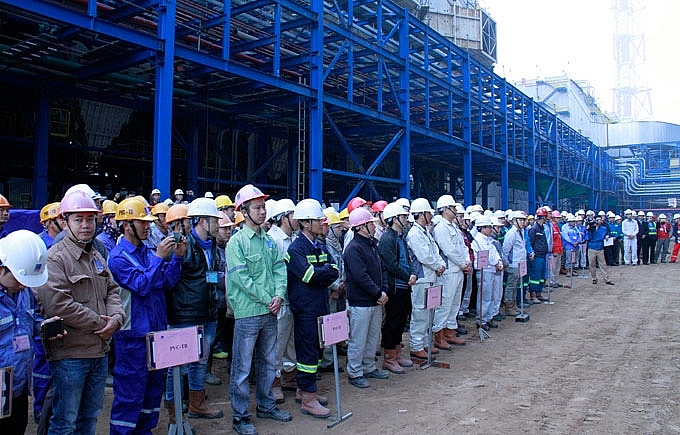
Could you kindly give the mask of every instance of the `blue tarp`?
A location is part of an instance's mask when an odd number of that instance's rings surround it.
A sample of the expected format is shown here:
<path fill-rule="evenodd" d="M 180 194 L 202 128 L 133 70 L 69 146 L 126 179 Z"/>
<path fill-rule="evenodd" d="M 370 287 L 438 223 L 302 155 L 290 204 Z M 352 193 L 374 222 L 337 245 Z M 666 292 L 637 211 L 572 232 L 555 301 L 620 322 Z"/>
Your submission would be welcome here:
<path fill-rule="evenodd" d="M 38 234 L 44 230 L 40 222 L 40 210 L 14 209 L 10 209 L 10 218 L 3 228 L 5 231 L 12 232 L 21 229 L 26 229 L 34 232 Z"/>

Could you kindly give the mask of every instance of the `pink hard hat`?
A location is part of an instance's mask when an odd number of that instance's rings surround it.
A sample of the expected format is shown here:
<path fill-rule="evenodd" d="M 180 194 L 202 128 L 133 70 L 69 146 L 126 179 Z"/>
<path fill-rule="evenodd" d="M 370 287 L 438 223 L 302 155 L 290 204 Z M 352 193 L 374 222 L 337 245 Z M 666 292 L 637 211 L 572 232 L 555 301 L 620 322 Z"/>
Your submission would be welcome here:
<path fill-rule="evenodd" d="M 553 210 L 551 214 L 552 218 L 559 218 L 561 217 L 561 213 L 559 211 L 555 210 L 554 212 Z"/>
<path fill-rule="evenodd" d="M 263 194 L 261 190 L 251 184 L 248 184 L 241 188 L 237 193 L 235 197 L 235 208 L 238 212 L 244 203 L 257 198 L 267 199 L 270 196 Z"/>
<path fill-rule="evenodd" d="M 350 227 L 357 227 L 366 223 L 371 222 L 376 220 L 372 215 L 370 211 L 364 208 L 357 208 L 350 213 L 349 217 L 349 221 Z"/>
<path fill-rule="evenodd" d="M 75 190 L 65 195 L 60 204 L 60 214 L 65 215 L 70 213 L 83 212 L 90 212 L 99 213 L 100 211 L 97 207 L 93 199 L 84 192 L 79 190 Z"/>

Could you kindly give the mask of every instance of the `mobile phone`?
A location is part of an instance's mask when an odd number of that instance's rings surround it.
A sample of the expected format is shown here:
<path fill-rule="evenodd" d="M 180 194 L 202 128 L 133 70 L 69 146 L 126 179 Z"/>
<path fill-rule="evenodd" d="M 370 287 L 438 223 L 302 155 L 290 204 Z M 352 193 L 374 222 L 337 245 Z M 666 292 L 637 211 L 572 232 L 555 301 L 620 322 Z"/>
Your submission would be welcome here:
<path fill-rule="evenodd" d="M 182 237 L 181 233 L 178 232 L 174 232 L 173 235 L 175 244 L 176 243 L 180 243 L 182 238 Z"/>
<path fill-rule="evenodd" d="M 64 323 L 63 319 L 59 319 L 51 321 L 46 321 L 41 324 L 41 336 L 43 340 L 47 340 L 55 337 L 64 334 Z"/>

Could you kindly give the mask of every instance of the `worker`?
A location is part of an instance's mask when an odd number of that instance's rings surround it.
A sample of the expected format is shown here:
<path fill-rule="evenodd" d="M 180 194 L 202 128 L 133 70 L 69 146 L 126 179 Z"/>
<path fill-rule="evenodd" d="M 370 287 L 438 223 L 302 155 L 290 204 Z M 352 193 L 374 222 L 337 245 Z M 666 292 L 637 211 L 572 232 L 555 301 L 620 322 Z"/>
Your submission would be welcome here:
<path fill-rule="evenodd" d="M 386 230 L 386 224 L 383 218 L 383 211 L 386 205 L 387 205 L 387 201 L 383 200 L 378 200 L 370 206 L 374 216 L 377 220 L 375 221 L 376 231 L 374 237 L 379 242 L 383 234 Z"/>
<path fill-rule="evenodd" d="M 550 213 L 550 228 L 552 232 L 552 249 L 548 264 L 549 274 L 548 272 L 549 280 L 548 284 L 553 288 L 560 288 L 559 279 L 560 270 L 563 262 L 563 258 L 564 251 L 559 223 L 561 219 L 561 215 L 559 211 L 555 210 Z M 550 234 L 546 233 L 546 237 L 551 238 Z"/>
<path fill-rule="evenodd" d="M 535 256 L 533 260 L 530 260 L 528 265 L 529 281 L 529 298 L 532 303 L 539 303 L 549 300 L 542 293 L 545 282 L 545 261 L 548 250 L 547 237 L 552 237 L 552 231 L 546 235 L 544 222 L 545 223 L 548 213 L 543 207 L 539 207 L 536 212 L 536 221 L 532 227 L 528 230 L 529 240 Z"/>
<path fill-rule="evenodd" d="M 672 263 L 676 263 L 678 255 L 680 251 L 680 213 L 675 213 L 673 216 L 673 223 L 671 232 L 671 236 L 674 240 L 674 244 L 672 253 L 670 261 Z"/>
<path fill-rule="evenodd" d="M 491 236 L 493 224 L 492 220 L 487 216 L 481 216 L 474 221 L 478 231 L 472 243 L 472 247 L 475 257 L 474 266 L 481 291 L 477 303 L 478 318 L 477 319 L 477 326 L 487 331 L 491 328 L 495 328 L 499 327 L 493 321 L 493 313 L 491 307 L 492 294 L 494 290 L 495 281 L 497 280 L 497 272 L 503 272 L 503 262 L 500 255 L 495 247 Z M 488 262 L 486 266 L 482 267 L 479 261 L 481 253 L 485 250 L 488 254 Z M 544 226 L 540 221 L 538 214 L 536 225 Z"/>
<path fill-rule="evenodd" d="M 662 213 L 658 215 L 657 230 L 657 244 L 655 249 L 654 258 L 656 262 L 665 263 L 668 253 L 671 228 L 670 224 L 667 222 L 666 215 Z"/>
<path fill-rule="evenodd" d="M 151 228 L 149 236 L 144 242 L 150 249 L 155 250 L 161 241 L 172 234 L 166 222 L 167 214 L 169 210 L 168 206 L 163 203 L 156 203 L 151 209 L 151 213 L 156 219 L 151 224 Z"/>
<path fill-rule="evenodd" d="M 113 201 L 109 200 L 104 200 L 102 204 L 102 221 L 101 232 L 95 238 L 102 243 L 106 248 L 107 255 L 105 259 L 108 257 L 108 253 L 115 247 L 121 234 L 116 223 L 117 204 Z"/>
<path fill-rule="evenodd" d="M 594 284 L 598 284 L 597 275 L 597 271 L 599 271 L 601 276 L 608 285 L 614 285 L 614 281 L 610 280 L 604 256 L 604 242 L 609 236 L 609 230 L 607 225 L 604 221 L 603 216 L 597 216 L 595 219 L 595 224 L 589 227 L 589 247 L 588 251 L 590 272 Z"/>
<path fill-rule="evenodd" d="M 645 215 L 644 211 L 640 210 L 637 214 L 637 222 L 639 229 L 637 236 L 637 257 L 638 259 L 637 264 L 644 264 L 644 252 L 646 248 L 647 244 L 647 235 L 649 228 L 647 224 L 645 219 Z"/>
<path fill-rule="evenodd" d="M 148 203 L 152 207 L 159 203 L 160 203 L 161 193 L 162 192 L 158 189 L 156 188 L 151 191 L 150 197 Z"/>
<path fill-rule="evenodd" d="M 640 226 L 637 220 L 633 218 L 633 211 L 628 208 L 625 212 L 626 219 L 622 223 L 622 232 L 624 236 L 624 265 L 638 265 L 638 251 L 637 247 L 638 239 L 637 237 L 640 230 Z"/>
<path fill-rule="evenodd" d="M 174 203 L 175 205 L 182 204 L 189 204 L 187 203 L 189 202 L 184 200 L 184 192 L 183 190 L 179 188 L 175 190 L 174 195 Z"/>
<path fill-rule="evenodd" d="M 166 223 L 171 231 L 178 237 L 182 236 L 185 237 L 191 232 L 191 219 L 187 216 L 188 210 L 188 206 L 184 204 L 177 204 L 169 207 L 166 216 Z"/>
<path fill-rule="evenodd" d="M 0 194 L 0 240 L 8 235 L 8 233 L 4 228 L 10 218 L 10 213 L 11 205 L 6 198 L 6 197 Z"/>
<path fill-rule="evenodd" d="M 219 211 L 224 211 L 229 219 L 233 222 L 235 218 L 235 208 L 233 203 L 229 196 L 225 195 L 220 195 L 215 198 L 216 205 Z"/>
<path fill-rule="evenodd" d="M 642 259 L 644 264 L 654 264 L 658 261 L 655 255 L 657 240 L 657 224 L 655 214 L 651 211 L 647 211 L 644 223 L 647 227 L 647 232 L 643 249 L 643 257 Z"/>
<path fill-rule="evenodd" d="M 44 206 L 40 212 L 40 221 L 44 229 L 39 235 L 46 245 L 48 250 L 54 242 L 54 238 L 64 229 L 64 221 L 60 214 L 59 202 L 54 202 Z"/>
<path fill-rule="evenodd" d="M 501 254 L 503 264 L 507 266 L 506 270 L 507 276 L 503 299 L 504 305 L 504 311 L 507 316 L 516 316 L 521 313 L 517 308 L 516 297 L 517 293 L 522 290 L 522 283 L 523 279 L 520 275 L 520 263 L 526 262 L 527 258 L 526 249 L 524 238 L 524 230 L 526 223 L 526 213 L 519 210 L 512 213 L 509 220 L 513 226 L 506 232 Z"/>

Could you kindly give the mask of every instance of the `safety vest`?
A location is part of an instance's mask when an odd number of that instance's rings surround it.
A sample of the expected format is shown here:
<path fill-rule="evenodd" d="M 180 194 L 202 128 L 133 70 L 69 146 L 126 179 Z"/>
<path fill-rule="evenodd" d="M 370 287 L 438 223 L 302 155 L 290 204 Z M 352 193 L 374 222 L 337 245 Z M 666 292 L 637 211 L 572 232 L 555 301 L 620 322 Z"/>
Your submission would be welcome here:
<path fill-rule="evenodd" d="M 648 236 L 656 236 L 657 234 L 657 229 L 656 222 L 650 221 L 648 223 Z"/>

